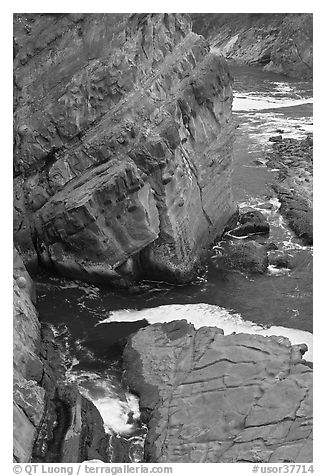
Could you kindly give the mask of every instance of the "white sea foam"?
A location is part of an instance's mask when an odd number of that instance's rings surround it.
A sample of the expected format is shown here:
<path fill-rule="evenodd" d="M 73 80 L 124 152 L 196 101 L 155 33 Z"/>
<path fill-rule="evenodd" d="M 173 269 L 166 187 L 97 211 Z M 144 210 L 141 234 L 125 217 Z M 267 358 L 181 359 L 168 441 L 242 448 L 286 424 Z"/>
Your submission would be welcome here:
<path fill-rule="evenodd" d="M 288 94 L 289 92 L 293 92 L 293 88 L 291 87 L 289 83 L 283 82 L 272 82 L 273 85 L 275 85 L 277 93 L 278 92 L 279 94 L 279 92 Z"/>
<path fill-rule="evenodd" d="M 110 380 L 110 375 L 101 375 L 95 372 L 81 371 L 71 369 L 67 374 L 67 380 L 71 382 L 77 383 L 80 392 L 87 398 L 92 401 L 99 411 L 103 419 L 106 431 L 111 434 L 128 435 L 132 433 L 135 429 L 134 422 L 128 421 L 131 411 L 133 420 L 138 420 L 140 417 L 140 411 L 137 397 L 115 386 Z"/>
<path fill-rule="evenodd" d="M 305 104 L 313 104 L 313 98 L 286 99 L 279 97 L 251 95 L 246 96 L 235 94 L 233 100 L 233 111 L 251 111 L 262 110 L 277 109 L 281 108 L 297 106 Z"/>
<path fill-rule="evenodd" d="M 308 347 L 308 351 L 303 358 L 311 362 L 313 358 L 313 337 L 311 333 L 306 331 L 278 326 L 272 326 L 268 328 L 258 325 L 253 322 L 243 320 L 240 314 L 234 313 L 221 307 L 204 303 L 199 304 L 173 305 L 165 305 L 154 308 L 139 310 L 125 310 L 113 311 L 109 318 L 99 322 L 99 324 L 128 321 L 130 322 L 145 319 L 151 324 L 162 322 L 169 322 L 175 320 L 185 319 L 194 325 L 197 329 L 204 326 L 210 326 L 222 328 L 226 336 L 234 332 L 239 333 L 260 334 L 258 335 L 269 336 L 274 335 L 287 337 L 293 345 L 305 343 Z"/>
<path fill-rule="evenodd" d="M 271 275 L 275 275 L 277 276 L 287 274 L 292 270 L 288 268 L 279 268 L 274 265 L 269 265 L 268 268 L 268 273 Z"/>

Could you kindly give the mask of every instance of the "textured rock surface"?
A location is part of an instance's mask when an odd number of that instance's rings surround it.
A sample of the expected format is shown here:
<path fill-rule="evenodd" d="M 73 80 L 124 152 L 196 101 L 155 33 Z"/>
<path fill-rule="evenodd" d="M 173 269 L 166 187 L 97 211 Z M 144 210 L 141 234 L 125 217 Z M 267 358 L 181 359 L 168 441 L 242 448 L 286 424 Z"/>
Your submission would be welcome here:
<path fill-rule="evenodd" d="M 150 462 L 312 462 L 312 371 L 301 358 L 307 346 L 291 346 L 287 338 L 279 337 L 266 337 L 242 334 L 224 336 L 220 329 L 205 327 L 196 330 L 183 319 L 166 324 L 155 324 L 140 330 L 130 338 L 124 353 L 126 379 L 133 391 L 140 395 L 140 404 L 149 428 L 145 444 L 145 458 Z"/>
<path fill-rule="evenodd" d="M 21 462 L 79 462 L 85 459 L 98 458 L 107 461 L 109 440 L 104 431 L 103 421 L 98 411 L 91 402 L 81 396 L 75 387 L 64 385 L 64 368 L 62 364 L 59 351 L 55 343 L 52 331 L 46 326 L 40 324 L 32 299 L 36 300 L 32 281 L 15 249 L 14 250 L 13 341 L 13 452 L 14 461 Z"/>
<path fill-rule="evenodd" d="M 249 235 L 262 234 L 268 234 L 270 229 L 269 223 L 265 217 L 260 211 L 248 207 L 239 212 L 239 216 L 237 226 L 228 231 L 226 234 L 232 236 L 240 237 L 244 237 Z"/>
<path fill-rule="evenodd" d="M 287 220 L 289 225 L 296 234 L 306 245 L 313 245 L 313 139 L 312 135 L 308 135 L 305 139 L 301 140 L 287 138 L 273 144 L 273 151 L 269 154 L 268 159 L 267 166 L 278 169 L 277 180 L 271 185 L 281 203 L 280 212 Z"/>
<path fill-rule="evenodd" d="M 14 229 L 15 242 L 26 262 L 37 255 L 40 262 L 66 275 L 97 281 L 127 280 L 143 274 L 174 280 L 189 279 L 204 250 L 223 230 L 226 222 L 235 210 L 229 184 L 232 162 L 233 126 L 231 122 L 232 93 L 230 76 L 224 61 L 210 52 L 204 38 L 192 33 L 189 16 L 179 14 L 136 14 L 129 16 L 106 14 L 21 14 L 15 16 L 14 29 L 15 130 Z"/>
<path fill-rule="evenodd" d="M 218 247 L 219 251 L 214 257 L 214 263 L 216 267 L 224 269 L 243 271 L 249 273 L 263 273 L 267 270 L 268 264 L 268 260 L 267 247 L 264 245 L 252 240 L 244 241 L 237 241 L 229 240 L 224 242 Z"/>
<path fill-rule="evenodd" d="M 313 70 L 313 29 L 312 14 L 264 14 L 255 13 L 251 14 L 192 14 L 194 31 L 207 37 L 212 47 L 216 49 L 226 57 L 247 64 L 264 66 L 265 70 L 288 75 L 294 77 L 307 79 L 312 78 Z"/>

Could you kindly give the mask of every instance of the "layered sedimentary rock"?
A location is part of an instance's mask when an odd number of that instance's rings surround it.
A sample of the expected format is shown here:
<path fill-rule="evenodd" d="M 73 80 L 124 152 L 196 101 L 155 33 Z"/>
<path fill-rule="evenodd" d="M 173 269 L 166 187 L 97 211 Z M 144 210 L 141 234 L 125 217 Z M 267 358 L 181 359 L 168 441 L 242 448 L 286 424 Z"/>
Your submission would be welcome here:
<path fill-rule="evenodd" d="M 313 72 L 313 29 L 312 14 L 264 14 L 254 13 L 252 14 L 191 14 L 194 21 L 194 31 L 207 37 L 212 47 L 216 49 L 226 57 L 236 61 L 252 65 L 264 66 L 264 70 L 284 74 L 296 78 L 311 79 Z"/>
<path fill-rule="evenodd" d="M 41 263 L 67 275 L 95 281 L 119 281 L 144 275 L 175 280 L 189 279 L 209 243 L 222 232 L 227 221 L 235 210 L 229 184 L 232 162 L 233 126 L 231 122 L 232 91 L 230 74 L 223 60 L 211 53 L 204 39 L 192 32 L 189 16 L 179 14 L 134 14 L 129 16 L 106 14 L 22 14 L 15 17 L 14 28 L 15 129 L 14 230 L 15 242 L 26 262 L 36 256 Z"/>
<path fill-rule="evenodd" d="M 64 381 L 65 370 L 51 330 L 46 326 L 40 324 L 33 302 L 35 295 L 32 282 L 18 254 L 14 249 L 13 342 L 13 455 L 15 462 L 77 462 L 98 457 L 104 461 L 108 461 L 109 445 L 108 437 L 104 431 L 103 421 L 95 406 L 80 394 L 74 386 L 66 385 Z"/>
<path fill-rule="evenodd" d="M 150 462 L 312 462 L 312 370 L 301 357 L 307 349 L 306 345 L 292 346 L 287 338 L 240 334 L 224 335 L 221 329 L 206 326 L 197 330 L 184 320 L 164 324 L 155 324 L 140 330 L 130 338 L 124 353 L 126 372 L 125 377 L 132 390 L 139 395 L 143 418 L 147 421 L 148 429 L 145 445 L 145 459 Z"/>

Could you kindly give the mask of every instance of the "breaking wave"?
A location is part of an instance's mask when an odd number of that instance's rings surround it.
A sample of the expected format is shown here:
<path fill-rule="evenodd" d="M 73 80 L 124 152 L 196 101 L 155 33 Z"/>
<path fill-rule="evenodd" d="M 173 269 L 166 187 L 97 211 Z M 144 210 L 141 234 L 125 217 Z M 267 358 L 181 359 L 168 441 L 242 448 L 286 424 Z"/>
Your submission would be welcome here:
<path fill-rule="evenodd" d="M 193 324 L 196 329 L 206 326 L 217 327 L 223 329 L 225 336 L 234 332 L 239 333 L 257 334 L 265 336 L 270 336 L 274 335 L 287 337 L 290 341 L 292 345 L 305 343 L 308 347 L 308 350 L 304 357 L 308 361 L 313 361 L 313 337 L 311 333 L 306 331 L 278 326 L 265 327 L 258 325 L 251 321 L 245 321 L 239 314 L 215 305 L 200 303 L 199 304 L 171 305 L 166 305 L 148 309 L 138 310 L 125 310 L 113 311 L 109 317 L 99 322 L 98 325 L 107 323 L 123 321 L 138 321 L 144 319 L 151 324 L 167 322 L 180 319 L 184 319 Z"/>

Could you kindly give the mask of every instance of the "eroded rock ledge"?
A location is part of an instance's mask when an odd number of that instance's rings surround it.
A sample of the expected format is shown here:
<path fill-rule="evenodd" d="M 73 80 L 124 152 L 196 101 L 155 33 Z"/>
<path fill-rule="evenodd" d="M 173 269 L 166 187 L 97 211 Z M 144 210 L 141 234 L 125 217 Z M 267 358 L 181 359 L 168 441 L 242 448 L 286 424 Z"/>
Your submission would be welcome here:
<path fill-rule="evenodd" d="M 164 324 L 155 324 L 140 330 L 130 338 L 124 352 L 125 377 L 132 390 L 139 395 L 142 412 L 149 428 L 145 446 L 145 457 L 148 462 L 312 462 L 312 370 L 302 358 L 307 346 L 292 346 L 286 337 L 266 337 L 242 334 L 224 336 L 221 329 L 206 326 L 197 330 L 184 320 Z"/>
<path fill-rule="evenodd" d="M 191 31 L 190 17 L 182 14 L 134 14 L 129 16 L 106 14 L 20 14 L 15 16 L 14 27 L 15 130 L 14 229 L 15 242 L 26 263 L 36 256 L 40 263 L 70 277 L 103 282 L 122 282 L 142 275 L 175 281 L 189 280 L 206 247 L 222 232 L 227 221 L 235 211 L 229 181 L 232 165 L 233 126 L 231 122 L 232 93 L 230 76 L 224 61 L 210 52 L 205 40 Z"/>
<path fill-rule="evenodd" d="M 15 462 L 80 462 L 88 459 L 97 458 L 105 461 L 109 461 L 109 436 L 105 434 L 103 421 L 96 407 L 79 393 L 76 387 L 65 383 L 65 370 L 51 329 L 38 321 L 37 312 L 34 306 L 35 296 L 32 282 L 20 257 L 14 249 L 13 341 L 13 457 Z"/>

